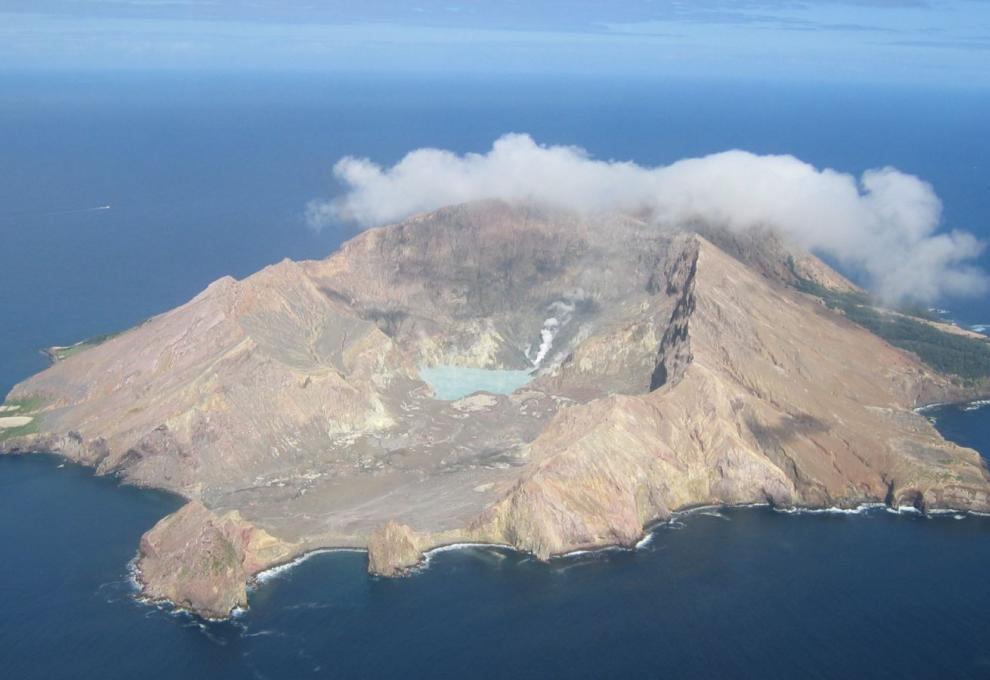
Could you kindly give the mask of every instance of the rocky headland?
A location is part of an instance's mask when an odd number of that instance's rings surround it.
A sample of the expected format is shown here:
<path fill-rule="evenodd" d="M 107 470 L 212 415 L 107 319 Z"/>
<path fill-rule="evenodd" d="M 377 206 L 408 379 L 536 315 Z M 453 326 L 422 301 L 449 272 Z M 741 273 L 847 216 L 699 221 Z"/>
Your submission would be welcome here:
<path fill-rule="evenodd" d="M 865 502 L 990 512 L 990 475 L 978 452 L 947 442 L 915 408 L 923 404 L 985 396 L 988 383 L 937 372 L 913 353 L 890 344 L 808 290 L 854 295 L 857 288 L 816 258 L 783 242 L 771 231 L 734 234 L 697 225 L 654 226 L 622 215 L 586 216 L 492 201 L 456 206 L 362 233 L 325 260 L 277 263 L 241 281 L 222 277 L 191 301 L 126 332 L 64 352 L 50 368 L 14 387 L 6 402 L 0 452 L 52 451 L 133 484 L 174 491 L 189 502 L 147 532 L 140 544 L 138 571 L 144 593 L 217 618 L 247 604 L 247 586 L 258 572 L 318 548 L 366 547 L 373 574 L 401 575 L 433 547 L 462 542 L 505 544 L 543 558 L 580 549 L 637 543 L 648 524 L 697 505 L 768 503 L 782 507 L 852 507 Z M 532 371 L 532 380 L 510 394 L 474 393 L 452 401 L 438 399 L 419 369 L 439 366 Z M 926 319 L 939 332 L 958 335 L 958 329 Z"/>

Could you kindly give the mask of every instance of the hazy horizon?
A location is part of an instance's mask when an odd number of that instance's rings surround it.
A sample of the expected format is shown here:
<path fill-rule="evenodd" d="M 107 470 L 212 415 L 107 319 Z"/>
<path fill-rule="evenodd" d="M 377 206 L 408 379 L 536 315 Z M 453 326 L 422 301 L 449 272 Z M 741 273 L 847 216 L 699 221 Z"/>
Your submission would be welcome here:
<path fill-rule="evenodd" d="M 622 77 L 741 78 L 872 83 L 953 84 L 977 89 L 990 86 L 990 4 L 982 0 L 824 0 L 806 1 L 768 0 L 684 2 L 639 0 L 604 3 L 545 0 L 538 2 L 438 2 L 426 0 L 413 4 L 382 0 L 363 3 L 256 0 L 0 0 L 0 68 L 7 71 L 35 71 L 48 69 L 313 72 L 591 74 Z"/>
<path fill-rule="evenodd" d="M 990 471 L 990 0 L 0 0 L 0 528 L 5 570 L 0 596 L 0 667 L 16 679 L 103 678 L 601 678 L 984 677 L 990 665 L 985 616 L 990 606 Z M 866 291 L 850 286 L 804 252 L 809 250 Z"/>

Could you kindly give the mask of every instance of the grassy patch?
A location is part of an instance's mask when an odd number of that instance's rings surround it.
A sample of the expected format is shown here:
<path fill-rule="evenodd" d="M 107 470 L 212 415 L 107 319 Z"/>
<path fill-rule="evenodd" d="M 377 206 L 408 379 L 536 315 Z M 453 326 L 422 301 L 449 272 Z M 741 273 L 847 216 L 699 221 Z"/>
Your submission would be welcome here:
<path fill-rule="evenodd" d="M 0 428 L 0 441 L 38 432 L 39 417 L 38 412 L 44 404 L 43 400 L 37 397 L 32 397 L 23 399 L 14 399 L 6 401 L 2 405 L 6 407 L 13 407 L 0 412 L 0 417 L 12 417 L 27 416 L 33 418 L 30 422 L 22 426 L 10 428 Z"/>
<path fill-rule="evenodd" d="M 808 280 L 799 280 L 798 288 L 822 299 L 828 307 L 840 311 L 851 320 L 882 338 L 892 345 L 913 352 L 925 363 L 940 372 L 955 375 L 970 383 L 990 377 L 990 341 L 940 330 L 925 321 L 932 318 L 927 312 L 923 316 L 916 310 L 911 308 L 892 310 L 882 308 L 866 294 L 833 291 Z"/>
<path fill-rule="evenodd" d="M 29 415 L 40 410 L 44 405 L 44 400 L 39 397 L 34 396 L 30 397 L 17 399 L 10 399 L 4 402 L 0 405 L 13 408 L 6 411 L 3 415 L 11 415 L 16 412 L 19 415 Z"/>
<path fill-rule="evenodd" d="M 62 361 L 69 358 L 74 355 L 101 344 L 121 334 L 122 332 L 103 334 L 91 337 L 69 346 L 55 346 L 44 349 L 45 352 L 53 362 Z"/>

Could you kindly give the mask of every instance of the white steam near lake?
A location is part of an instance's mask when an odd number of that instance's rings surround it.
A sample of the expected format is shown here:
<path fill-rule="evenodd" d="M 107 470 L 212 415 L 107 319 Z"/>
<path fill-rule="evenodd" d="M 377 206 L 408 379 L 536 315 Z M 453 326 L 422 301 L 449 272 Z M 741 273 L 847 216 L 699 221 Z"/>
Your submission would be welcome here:
<path fill-rule="evenodd" d="M 941 203 L 930 184 L 890 167 L 868 170 L 860 178 L 830 169 L 820 170 L 790 155 L 757 155 L 737 150 L 679 161 L 667 166 L 648 167 L 629 162 L 596 160 L 580 147 L 539 145 L 527 134 L 507 134 L 496 140 L 489 152 L 458 155 L 446 150 L 427 148 L 415 150 L 390 167 L 383 167 L 365 158 L 345 157 L 334 166 L 334 173 L 347 190 L 334 201 L 313 201 L 307 208 L 307 221 L 316 228 L 334 220 L 352 221 L 368 227 L 448 205 L 488 198 L 535 201 L 579 211 L 627 211 L 650 214 L 657 224 L 675 224 L 697 220 L 738 230 L 771 226 L 804 248 L 832 258 L 859 275 L 876 294 L 889 301 L 931 301 L 945 295 L 979 294 L 988 290 L 988 277 L 972 263 L 984 245 L 968 232 L 941 230 Z"/>

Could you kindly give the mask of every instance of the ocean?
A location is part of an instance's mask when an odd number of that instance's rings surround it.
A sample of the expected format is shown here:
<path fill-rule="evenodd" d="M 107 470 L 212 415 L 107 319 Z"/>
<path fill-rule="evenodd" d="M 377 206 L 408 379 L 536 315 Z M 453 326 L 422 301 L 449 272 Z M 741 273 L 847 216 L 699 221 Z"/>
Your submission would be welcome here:
<path fill-rule="evenodd" d="M 251 609 L 229 623 L 208 623 L 135 601 L 127 567 L 142 532 L 180 505 L 171 495 L 124 487 L 52 456 L 0 457 L 0 542 L 4 567 L 0 587 L 0 669 L 11 678 L 336 677 L 604 677 L 989 677 L 990 518 L 919 517 L 874 510 L 859 514 L 784 514 L 760 507 L 695 513 L 656 529 L 641 550 L 582 554 L 543 564 L 503 550 L 473 549 L 436 553 L 420 574 L 393 581 L 367 577 L 362 553 L 321 553 L 263 582 L 251 596 Z M 306 201 L 334 193 L 330 168 L 340 156 L 356 153 L 387 164 L 420 145 L 483 152 L 502 132 L 530 132 L 539 142 L 577 144 L 599 157 L 661 163 L 731 148 L 795 155 L 812 163 L 858 174 L 867 168 L 892 165 L 930 181 L 944 201 L 944 223 L 990 237 L 990 93 L 960 90 L 850 87 L 770 83 L 356 76 L 2 74 L 0 86 L 0 394 L 47 363 L 38 348 L 125 328 L 182 302 L 222 275 L 244 276 L 279 259 L 323 257 L 353 232 L 347 227 L 310 231 L 302 219 Z M 990 454 L 990 408 L 967 411 L 951 407 L 930 413 L 946 436 Z M 953 317 L 966 324 L 990 323 L 990 300 L 946 300 Z"/>

